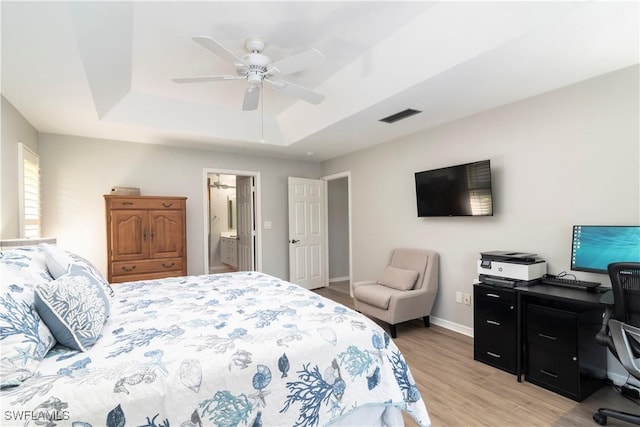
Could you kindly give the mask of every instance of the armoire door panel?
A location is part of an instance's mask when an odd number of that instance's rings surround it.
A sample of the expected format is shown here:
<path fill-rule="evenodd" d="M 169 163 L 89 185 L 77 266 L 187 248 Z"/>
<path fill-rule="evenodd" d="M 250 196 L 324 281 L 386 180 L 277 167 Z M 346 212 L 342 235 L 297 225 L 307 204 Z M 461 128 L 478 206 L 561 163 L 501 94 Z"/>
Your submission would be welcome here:
<path fill-rule="evenodd" d="M 125 211 L 112 211 L 111 246 L 111 259 L 114 261 L 121 261 L 143 259 L 149 257 L 149 248 L 147 242 L 150 237 L 149 232 L 149 228 L 146 211 L 127 210 Z"/>
<path fill-rule="evenodd" d="M 166 258 L 181 257 L 183 250 L 183 216 L 182 211 L 170 211 L 149 211 L 149 219 L 151 232 L 150 239 L 150 258 Z"/>

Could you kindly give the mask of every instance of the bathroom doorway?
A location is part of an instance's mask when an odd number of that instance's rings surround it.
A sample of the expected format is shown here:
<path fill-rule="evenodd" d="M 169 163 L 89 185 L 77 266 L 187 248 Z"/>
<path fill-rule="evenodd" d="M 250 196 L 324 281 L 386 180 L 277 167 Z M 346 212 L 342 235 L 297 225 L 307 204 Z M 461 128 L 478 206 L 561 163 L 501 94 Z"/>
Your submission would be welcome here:
<path fill-rule="evenodd" d="M 235 171 L 213 170 L 206 170 L 206 177 L 205 219 L 206 225 L 205 229 L 207 234 L 205 239 L 206 271 L 210 274 L 239 271 L 253 271 L 259 269 L 260 256 L 259 245 L 259 237 L 255 226 L 258 215 L 256 200 L 257 187 L 256 183 L 259 179 L 259 175 L 250 175 Z"/>

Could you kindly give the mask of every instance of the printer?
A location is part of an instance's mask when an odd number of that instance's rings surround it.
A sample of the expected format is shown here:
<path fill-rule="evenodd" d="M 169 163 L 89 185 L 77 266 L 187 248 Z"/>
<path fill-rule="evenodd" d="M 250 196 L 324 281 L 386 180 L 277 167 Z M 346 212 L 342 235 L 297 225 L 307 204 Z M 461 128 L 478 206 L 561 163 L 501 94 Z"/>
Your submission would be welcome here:
<path fill-rule="evenodd" d="M 521 252 L 499 251 L 481 252 L 481 259 L 477 261 L 477 268 L 479 276 L 479 280 L 484 283 L 511 288 L 518 286 L 525 286 L 536 283 L 540 278 L 546 274 L 546 262 L 538 257 L 534 254 Z"/>

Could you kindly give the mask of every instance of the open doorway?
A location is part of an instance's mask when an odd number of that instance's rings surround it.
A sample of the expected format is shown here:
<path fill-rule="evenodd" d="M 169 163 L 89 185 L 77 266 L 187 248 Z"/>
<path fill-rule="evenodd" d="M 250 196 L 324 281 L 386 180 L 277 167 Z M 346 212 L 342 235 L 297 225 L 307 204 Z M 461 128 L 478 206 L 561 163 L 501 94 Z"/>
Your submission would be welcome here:
<path fill-rule="evenodd" d="M 260 234 L 256 227 L 259 220 L 259 173 L 253 172 L 206 169 L 205 174 L 205 204 L 204 208 L 205 218 L 205 272 L 211 274 L 238 271 L 260 271 L 261 265 Z"/>
<path fill-rule="evenodd" d="M 328 278 L 329 286 L 341 291 L 351 293 L 352 260 L 351 251 L 351 210 L 350 187 L 350 172 L 345 172 L 323 177 L 327 184 L 327 229 L 328 253 L 327 260 Z"/>
<path fill-rule="evenodd" d="M 216 173 L 208 175 L 209 223 L 209 231 L 208 235 L 209 245 L 209 252 L 208 256 L 209 264 L 208 273 L 218 273 L 238 271 L 237 228 L 237 208 L 236 175 L 232 175 Z"/>

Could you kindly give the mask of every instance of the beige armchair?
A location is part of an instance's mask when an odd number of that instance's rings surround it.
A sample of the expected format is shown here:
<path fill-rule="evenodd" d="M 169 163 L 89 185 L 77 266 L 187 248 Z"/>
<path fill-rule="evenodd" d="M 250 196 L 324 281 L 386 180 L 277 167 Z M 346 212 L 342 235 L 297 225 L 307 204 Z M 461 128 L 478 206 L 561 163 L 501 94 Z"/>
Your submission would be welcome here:
<path fill-rule="evenodd" d="M 382 320 L 390 325 L 390 336 L 396 338 L 396 325 L 402 322 L 422 317 L 426 328 L 430 323 L 429 318 L 438 290 L 439 255 L 435 251 L 416 249 L 393 249 L 391 253 L 386 267 L 381 277 L 377 280 L 360 281 L 352 284 L 353 297 L 356 310 L 366 315 Z"/>

